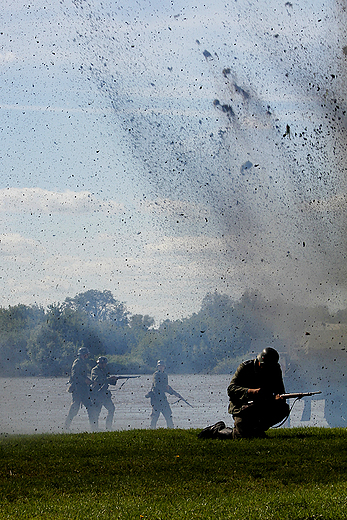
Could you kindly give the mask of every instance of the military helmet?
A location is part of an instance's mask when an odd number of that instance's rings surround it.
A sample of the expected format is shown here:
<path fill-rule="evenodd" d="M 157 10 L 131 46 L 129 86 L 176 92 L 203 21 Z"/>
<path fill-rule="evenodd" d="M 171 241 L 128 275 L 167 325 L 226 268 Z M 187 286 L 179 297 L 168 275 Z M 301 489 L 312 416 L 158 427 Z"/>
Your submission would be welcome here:
<path fill-rule="evenodd" d="M 166 366 L 165 362 L 162 360 L 158 360 L 157 363 L 157 367 L 162 366 Z"/>
<path fill-rule="evenodd" d="M 107 357 L 103 356 L 101 356 L 97 359 L 97 363 L 107 363 L 108 361 Z"/>
<path fill-rule="evenodd" d="M 262 365 L 271 366 L 273 366 L 277 364 L 279 360 L 279 355 L 277 351 L 273 348 L 271 347 L 267 347 L 263 349 L 263 350 L 257 357 L 258 362 Z"/>
<path fill-rule="evenodd" d="M 90 353 L 88 349 L 89 348 L 83 347 L 82 347 L 78 349 L 78 356 L 81 356 L 86 355 Z"/>

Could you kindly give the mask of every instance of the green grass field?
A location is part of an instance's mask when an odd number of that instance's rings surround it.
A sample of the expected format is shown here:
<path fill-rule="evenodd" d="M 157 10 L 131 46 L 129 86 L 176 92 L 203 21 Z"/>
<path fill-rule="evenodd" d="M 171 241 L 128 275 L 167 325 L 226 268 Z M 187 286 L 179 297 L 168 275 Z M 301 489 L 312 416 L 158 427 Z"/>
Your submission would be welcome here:
<path fill-rule="evenodd" d="M 286 520 L 347 519 L 347 438 L 345 429 L 329 429 L 312 428 L 269 430 L 267 439 L 241 440 L 199 440 L 196 430 L 137 430 L 111 433 L 22 436 L 0 436 L 0 498 L 1 502 L 0 519 L 78 519 L 82 520 L 95 519 L 175 520 L 180 519 Z"/>

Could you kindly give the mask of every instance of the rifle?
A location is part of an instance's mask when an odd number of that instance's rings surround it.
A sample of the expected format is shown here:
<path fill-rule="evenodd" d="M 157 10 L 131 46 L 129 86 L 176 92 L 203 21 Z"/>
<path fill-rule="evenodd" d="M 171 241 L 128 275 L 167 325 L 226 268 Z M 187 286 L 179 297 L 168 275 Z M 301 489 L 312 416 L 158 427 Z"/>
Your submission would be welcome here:
<path fill-rule="evenodd" d="M 288 414 L 282 422 L 276 426 L 273 427 L 278 428 L 284 424 L 284 423 L 288 418 L 296 402 L 303 397 L 306 397 L 323 393 L 320 391 L 316 391 L 314 392 L 310 392 L 292 393 L 288 393 L 280 394 L 280 397 L 286 399 L 295 399 L 288 413 Z"/>
<path fill-rule="evenodd" d="M 306 397 L 323 393 L 320 391 L 313 391 L 315 392 L 310 392 L 292 393 L 285 393 L 280 395 L 281 398 L 288 399 L 294 398 L 295 399 L 301 399 L 302 397 Z"/>
<path fill-rule="evenodd" d="M 315 392 L 311 392 L 291 393 L 286 393 L 278 395 L 282 398 L 287 399 L 294 399 L 298 400 L 304 397 L 312 396 L 313 395 L 323 393 L 320 391 L 316 391 Z M 252 401 L 247 401 L 247 405 L 253 405 L 254 403 L 253 399 Z"/>
<path fill-rule="evenodd" d="M 193 406 L 185 399 L 177 392 L 175 392 L 176 397 L 180 398 L 174 403 L 172 404 L 175 404 L 179 402 L 180 400 L 184 401 L 187 405 L 193 408 Z"/>
<path fill-rule="evenodd" d="M 110 375 L 112 376 L 108 376 L 108 380 L 96 391 L 98 392 L 102 391 L 106 386 L 111 385 L 116 385 L 117 381 L 120 379 L 125 379 L 125 381 L 121 384 L 119 388 L 121 388 L 125 383 L 128 379 L 134 378 L 138 378 L 141 376 L 122 376 Z M 94 388 L 95 386 L 95 381 L 94 383 Z"/>
<path fill-rule="evenodd" d="M 121 379 L 122 379 L 126 380 L 121 384 L 119 388 L 123 388 L 122 387 L 126 382 L 129 379 L 136 378 L 140 378 L 140 375 L 136 376 L 109 376 L 113 378 L 114 382 L 109 384 L 116 384 L 117 381 Z"/>

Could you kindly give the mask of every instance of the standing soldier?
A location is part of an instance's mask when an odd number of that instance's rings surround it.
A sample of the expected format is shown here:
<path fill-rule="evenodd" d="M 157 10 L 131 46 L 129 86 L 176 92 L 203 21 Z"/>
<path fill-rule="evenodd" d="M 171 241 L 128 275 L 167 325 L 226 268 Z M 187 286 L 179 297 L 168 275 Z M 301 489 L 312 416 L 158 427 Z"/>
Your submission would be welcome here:
<path fill-rule="evenodd" d="M 69 381 L 70 385 L 68 390 L 72 395 L 72 401 L 68 415 L 65 422 L 65 428 L 69 430 L 72 420 L 78 413 L 79 409 L 82 404 L 86 407 L 88 414 L 91 429 L 94 428 L 91 411 L 91 392 L 90 387 L 91 381 L 88 375 L 89 370 L 86 362 L 89 355 L 89 350 L 85 347 L 81 347 L 78 351 L 78 356 L 73 363 L 71 370 L 71 376 Z"/>
<path fill-rule="evenodd" d="M 162 413 L 167 423 L 167 428 L 173 428 L 172 412 L 169 404 L 167 400 L 166 393 L 176 396 L 180 398 L 182 397 L 168 385 L 168 376 L 165 370 L 165 363 L 158 359 L 157 365 L 157 369 L 153 376 L 153 381 L 151 391 L 145 397 L 150 397 L 152 407 L 150 428 L 155 430 L 160 413 Z"/>
<path fill-rule="evenodd" d="M 111 431 L 115 411 L 115 407 L 111 397 L 111 393 L 108 389 L 109 384 L 116 385 L 118 377 L 109 373 L 107 365 L 108 359 L 104 356 L 100 356 L 97 361 L 97 365 L 93 368 L 91 372 L 93 400 L 92 414 L 96 429 L 98 429 L 98 419 L 103 405 L 107 409 L 108 413 L 106 420 L 106 429 Z"/>

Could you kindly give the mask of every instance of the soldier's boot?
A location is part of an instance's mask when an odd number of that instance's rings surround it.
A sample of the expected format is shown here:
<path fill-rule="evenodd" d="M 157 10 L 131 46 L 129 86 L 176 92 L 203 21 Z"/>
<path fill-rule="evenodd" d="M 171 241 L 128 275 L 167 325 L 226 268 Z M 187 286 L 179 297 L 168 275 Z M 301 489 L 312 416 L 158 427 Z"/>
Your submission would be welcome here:
<path fill-rule="evenodd" d="M 229 427 L 224 427 L 226 428 L 219 429 L 216 433 L 216 437 L 219 439 L 233 439 L 235 438 L 234 433 L 234 429 Z"/>
<path fill-rule="evenodd" d="M 205 428 L 198 434 L 198 438 L 204 439 L 215 438 L 216 438 L 218 432 L 226 427 L 224 421 L 220 421 L 212 425 Z"/>

